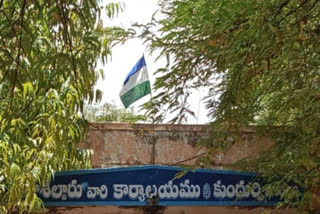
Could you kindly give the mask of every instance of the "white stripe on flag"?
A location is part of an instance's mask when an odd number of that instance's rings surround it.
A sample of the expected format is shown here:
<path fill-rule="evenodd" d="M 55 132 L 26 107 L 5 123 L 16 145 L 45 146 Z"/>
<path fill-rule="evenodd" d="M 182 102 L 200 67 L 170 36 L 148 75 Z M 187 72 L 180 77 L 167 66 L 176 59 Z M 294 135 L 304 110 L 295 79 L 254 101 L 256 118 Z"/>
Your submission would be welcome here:
<path fill-rule="evenodd" d="M 149 80 L 146 65 L 139 70 L 139 71 L 135 73 L 131 76 L 130 77 L 126 84 L 125 84 L 120 92 L 120 96 L 124 95 L 127 92 L 131 89 L 143 82 Z"/>

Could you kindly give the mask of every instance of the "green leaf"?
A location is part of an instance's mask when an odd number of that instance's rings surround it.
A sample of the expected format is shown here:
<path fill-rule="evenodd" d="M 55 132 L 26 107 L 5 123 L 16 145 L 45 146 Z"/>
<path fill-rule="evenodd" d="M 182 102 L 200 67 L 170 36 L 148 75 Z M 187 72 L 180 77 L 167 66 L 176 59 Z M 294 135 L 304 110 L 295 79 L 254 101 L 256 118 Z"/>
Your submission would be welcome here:
<path fill-rule="evenodd" d="M 21 173 L 21 169 L 20 168 L 17 164 L 13 163 L 12 163 L 10 167 L 10 177 L 14 178 L 19 177 Z"/>
<path fill-rule="evenodd" d="M 31 82 L 27 82 L 23 84 L 23 97 L 26 98 L 26 95 L 32 93 L 33 93 L 33 86 Z"/>
<path fill-rule="evenodd" d="M 97 88 L 95 95 L 95 102 L 100 102 L 102 98 L 102 91 L 98 89 Z"/>

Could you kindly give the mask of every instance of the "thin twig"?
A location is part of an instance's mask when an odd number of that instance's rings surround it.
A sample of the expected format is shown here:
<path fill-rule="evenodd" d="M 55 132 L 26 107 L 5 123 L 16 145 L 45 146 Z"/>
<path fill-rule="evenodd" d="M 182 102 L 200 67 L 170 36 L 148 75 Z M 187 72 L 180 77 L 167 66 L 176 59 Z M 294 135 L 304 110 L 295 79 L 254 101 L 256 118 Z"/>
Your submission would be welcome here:
<path fill-rule="evenodd" d="M 278 20 L 278 25 L 283 21 L 289 16 L 293 13 L 295 12 L 307 3 L 309 0 L 304 0 L 302 3 L 295 8 L 290 11 L 286 14 L 284 16 L 279 22 Z"/>
<path fill-rule="evenodd" d="M 172 166 L 180 164 L 188 161 L 202 156 L 206 154 L 206 152 L 205 152 L 203 153 L 202 153 L 198 155 L 192 157 L 178 162 L 171 164 L 168 166 Z"/>

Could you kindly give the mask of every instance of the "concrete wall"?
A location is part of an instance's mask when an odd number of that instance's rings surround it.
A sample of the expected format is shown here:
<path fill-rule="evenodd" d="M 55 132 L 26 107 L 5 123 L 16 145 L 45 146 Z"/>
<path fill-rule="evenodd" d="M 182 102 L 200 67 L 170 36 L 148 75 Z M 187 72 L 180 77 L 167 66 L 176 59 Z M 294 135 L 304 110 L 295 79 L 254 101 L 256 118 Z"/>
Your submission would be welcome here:
<path fill-rule="evenodd" d="M 91 123 L 89 131 L 87 143 L 80 144 L 82 148 L 89 148 L 94 150 L 94 155 L 92 159 L 93 167 L 98 168 L 112 166 L 126 166 L 151 164 L 174 165 L 179 163 L 188 164 L 193 164 L 196 159 L 194 158 L 203 154 L 205 149 L 198 149 L 197 142 L 209 136 L 209 126 L 205 125 L 171 125 L 163 124 L 159 125 L 145 124 L 104 123 Z M 243 127 L 241 130 L 241 136 L 233 140 L 232 145 L 229 150 L 223 153 L 218 153 L 214 159 L 212 166 L 220 168 L 225 164 L 229 164 L 241 159 L 254 156 L 260 152 L 269 148 L 272 144 L 271 140 L 265 136 L 256 137 L 254 127 Z"/>
<path fill-rule="evenodd" d="M 105 167 L 117 165 L 124 165 L 128 166 L 135 165 L 158 164 L 167 165 L 173 164 L 187 159 L 194 156 L 202 154 L 205 151 L 196 149 L 196 144 L 200 139 L 208 136 L 208 127 L 203 125 L 193 126 L 195 125 L 161 125 L 141 124 L 130 124 L 108 123 L 102 124 L 94 123 L 96 124 L 91 124 L 86 144 L 82 144 L 81 147 L 89 148 L 94 150 L 94 155 L 92 161 L 93 167 Z M 188 161 L 185 163 L 193 163 L 193 159 L 192 161 Z"/>
<path fill-rule="evenodd" d="M 188 164 L 192 164 L 197 159 L 193 158 L 203 154 L 206 150 L 197 148 L 197 141 L 209 137 L 209 126 L 203 125 L 162 125 L 140 124 L 103 123 L 91 123 L 87 140 L 79 147 L 93 149 L 94 153 L 92 160 L 93 167 L 97 168 L 115 166 L 127 166 L 153 164 L 169 165 Z M 184 207 L 180 206 L 160 207 L 140 207 L 93 206 L 89 207 L 65 207 L 51 208 L 48 213 L 61 213 L 65 214 L 86 213 L 94 214 L 98 213 L 109 214 L 121 214 L 125 213 L 140 214 L 152 213 L 175 214 L 208 213 L 223 214 L 221 213 L 233 214 L 237 213 L 241 214 L 270 213 L 294 213 L 294 209 L 287 209 L 277 210 L 270 208 L 256 207 L 219 207 L 213 206 L 209 207 L 193 206 Z M 231 147 L 225 152 L 218 153 L 211 164 L 213 168 L 221 168 L 225 165 L 247 157 L 251 157 L 269 148 L 272 144 L 271 140 L 265 136 L 256 136 L 254 127 L 243 127 L 238 138 L 233 139 Z"/>

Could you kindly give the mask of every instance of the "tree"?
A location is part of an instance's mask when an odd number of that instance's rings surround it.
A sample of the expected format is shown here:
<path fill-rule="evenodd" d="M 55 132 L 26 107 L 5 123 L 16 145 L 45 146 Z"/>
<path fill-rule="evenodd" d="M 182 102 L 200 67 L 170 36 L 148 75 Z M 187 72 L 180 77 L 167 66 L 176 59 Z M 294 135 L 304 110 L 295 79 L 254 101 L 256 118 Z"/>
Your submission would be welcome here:
<path fill-rule="evenodd" d="M 320 180 L 320 158 L 319 154 L 320 142 L 320 86 L 319 82 L 320 72 L 320 2 L 316 0 L 291 0 L 257 1 L 251 0 L 239 1 L 235 0 L 225 1 L 199 0 L 159 0 L 162 18 L 154 17 L 150 24 L 136 25 L 144 29 L 140 35 L 149 45 L 150 51 L 159 51 L 161 56 L 166 56 L 168 60 L 167 67 L 157 70 L 162 75 L 156 81 L 154 88 L 158 91 L 153 100 L 145 105 L 150 115 L 156 114 L 155 119 L 162 119 L 163 107 L 179 114 L 187 112 L 184 101 L 192 89 L 202 86 L 209 87 L 209 92 L 206 101 L 212 120 L 212 128 L 216 136 L 213 140 L 216 144 L 215 151 L 227 148 L 226 138 L 241 125 L 258 125 L 262 132 L 271 135 L 275 143 L 272 149 L 255 160 L 246 162 L 243 169 L 255 171 L 262 174 L 270 183 L 263 189 L 271 194 L 280 192 L 284 200 L 281 204 L 298 206 L 300 210 L 312 210 L 312 194 L 319 194 Z M 301 194 L 287 183 L 296 183 L 306 190 Z"/>
<path fill-rule="evenodd" d="M 136 115 L 133 111 L 133 109 L 122 109 L 117 107 L 116 105 L 108 103 L 105 103 L 101 106 L 97 106 L 87 105 L 84 110 L 84 114 L 86 119 L 90 122 L 125 122 L 134 123 L 140 121 L 145 121 L 146 119 L 147 118 L 142 115 Z"/>
<path fill-rule="evenodd" d="M 0 0 L 0 128 L 0 213 L 32 211 L 39 209 L 42 205 L 41 200 L 35 194 L 36 184 L 45 185 L 56 171 L 88 167 L 88 153 L 76 150 L 76 143 L 83 139 L 86 127 L 86 123 L 82 116 L 84 100 L 92 101 L 94 96 L 101 99 L 101 91 L 94 92 L 93 87 L 99 75 L 96 69 L 96 64 L 98 59 L 105 63 L 115 42 L 124 38 L 125 32 L 119 28 L 104 28 L 100 16 L 105 10 L 110 18 L 122 8 L 117 4 L 112 3 L 103 8 L 97 1 L 85 0 L 50 0 L 46 1 L 24 0 Z"/>

